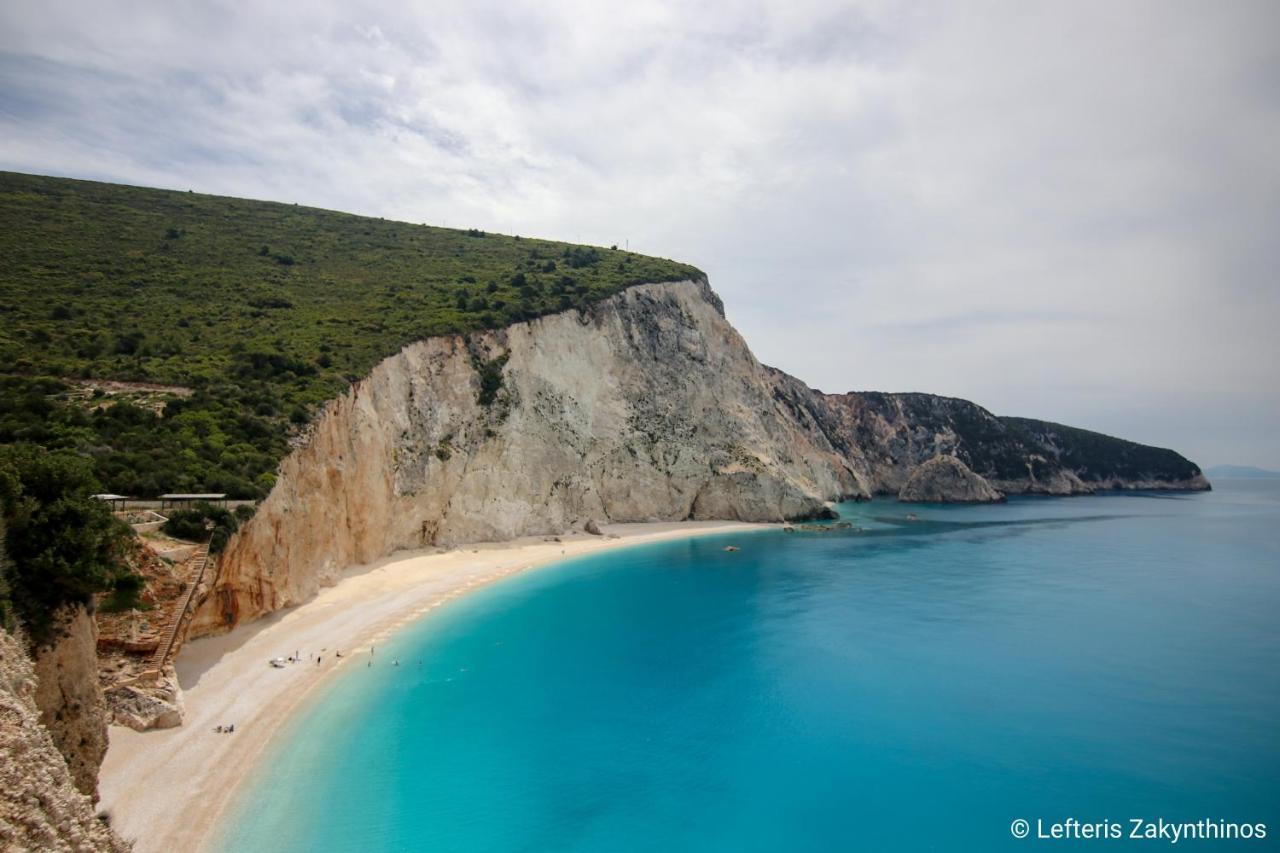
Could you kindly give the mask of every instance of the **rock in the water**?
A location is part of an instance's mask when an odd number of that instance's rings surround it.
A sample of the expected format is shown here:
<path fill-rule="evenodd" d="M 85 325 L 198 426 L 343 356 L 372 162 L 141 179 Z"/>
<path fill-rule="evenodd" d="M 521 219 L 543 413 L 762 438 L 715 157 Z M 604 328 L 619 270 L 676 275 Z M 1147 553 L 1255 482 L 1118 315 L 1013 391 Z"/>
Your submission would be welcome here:
<path fill-rule="evenodd" d="M 723 550 L 727 552 L 736 552 L 740 550 L 740 547 L 729 545 L 731 546 L 726 546 Z"/>
<path fill-rule="evenodd" d="M 599 536 L 603 535 L 603 532 L 596 521 L 593 519 L 589 519 L 584 526 L 584 531 L 589 534 Z"/>
<path fill-rule="evenodd" d="M 901 502 L 964 502 L 973 503 L 998 502 L 1004 499 L 1003 495 L 994 489 L 988 481 L 974 472 L 954 455 L 939 455 L 914 468 L 909 475 L 898 496 Z"/>
<path fill-rule="evenodd" d="M 784 531 L 789 532 L 795 532 L 797 529 L 810 532 L 826 533 L 852 529 L 853 527 L 852 522 L 842 521 L 838 521 L 832 524 L 800 524 L 793 526 L 784 527 Z"/>

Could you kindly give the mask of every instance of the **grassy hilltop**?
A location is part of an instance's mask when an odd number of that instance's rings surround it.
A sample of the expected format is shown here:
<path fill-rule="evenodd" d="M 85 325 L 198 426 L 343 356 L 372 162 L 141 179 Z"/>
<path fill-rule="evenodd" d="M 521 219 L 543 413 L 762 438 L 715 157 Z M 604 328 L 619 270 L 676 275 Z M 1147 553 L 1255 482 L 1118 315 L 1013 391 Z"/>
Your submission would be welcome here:
<path fill-rule="evenodd" d="M 598 301 L 634 284 L 700 276 L 694 267 L 622 251 L 396 222 L 292 205 L 0 172 L 0 444 L 26 442 L 88 454 L 103 489 L 141 496 L 167 491 L 224 491 L 241 498 L 265 495 L 292 435 L 318 407 L 407 343 L 429 336 L 491 328 Z M 115 387 L 104 380 L 144 384 Z"/>

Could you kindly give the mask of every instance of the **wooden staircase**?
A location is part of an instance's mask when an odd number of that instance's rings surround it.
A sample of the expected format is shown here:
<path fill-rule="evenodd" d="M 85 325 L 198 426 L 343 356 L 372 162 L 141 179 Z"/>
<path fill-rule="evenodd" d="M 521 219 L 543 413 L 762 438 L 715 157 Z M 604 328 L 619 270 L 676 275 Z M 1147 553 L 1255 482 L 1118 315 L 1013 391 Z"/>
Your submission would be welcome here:
<path fill-rule="evenodd" d="M 203 579 L 209 560 L 208 545 L 204 544 L 192 555 L 196 567 L 176 607 L 171 611 L 169 620 L 160 635 L 160 640 L 152 658 L 149 669 L 154 670 L 157 675 L 161 673 L 171 654 L 183 623 L 188 613 L 196 591 Z"/>

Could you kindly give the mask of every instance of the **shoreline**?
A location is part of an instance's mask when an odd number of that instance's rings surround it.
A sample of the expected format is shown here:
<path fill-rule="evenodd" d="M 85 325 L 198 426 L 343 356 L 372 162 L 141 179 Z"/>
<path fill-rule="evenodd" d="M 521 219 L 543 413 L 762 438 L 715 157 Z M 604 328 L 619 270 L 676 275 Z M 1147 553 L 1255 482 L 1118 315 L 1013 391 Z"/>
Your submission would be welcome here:
<path fill-rule="evenodd" d="M 135 844 L 135 852 L 209 849 L 219 822 L 243 781 L 249 778 L 277 732 L 317 687 L 346 665 L 396 631 L 471 590 L 573 557 L 657 541 L 763 529 L 774 525 L 715 521 L 616 524 L 603 527 L 605 537 L 573 532 L 556 543 L 540 536 L 498 543 L 468 545 L 448 552 L 399 552 L 373 563 L 346 569 L 338 583 L 323 589 L 311 600 L 217 636 L 201 638 L 185 644 L 174 664 L 185 702 L 184 724 L 178 728 L 140 733 L 121 726 L 110 726 L 109 747 L 100 771 L 100 811 L 110 811 L 114 829 Z M 279 670 L 267 665 L 269 659 L 323 653 L 318 666 L 313 656 Z M 234 723 L 234 734 L 216 734 L 215 725 Z"/>

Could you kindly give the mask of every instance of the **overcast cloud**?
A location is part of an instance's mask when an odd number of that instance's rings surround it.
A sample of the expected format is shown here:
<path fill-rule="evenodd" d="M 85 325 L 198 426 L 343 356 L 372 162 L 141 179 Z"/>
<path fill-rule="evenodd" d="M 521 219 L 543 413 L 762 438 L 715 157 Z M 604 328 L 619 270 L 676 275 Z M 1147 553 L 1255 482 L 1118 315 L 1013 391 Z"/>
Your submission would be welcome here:
<path fill-rule="evenodd" d="M 704 268 L 758 357 L 825 390 L 919 390 L 967 397 L 999 413 L 1048 418 L 1178 449 L 1202 464 L 1241 462 L 1280 468 L 1280 286 L 1280 3 L 1270 2 L 857 3 L 434 2 L 112 3 L 7 0 L 0 8 L 0 168 L 289 201 L 413 221 L 610 244 L 688 261 Z"/>

